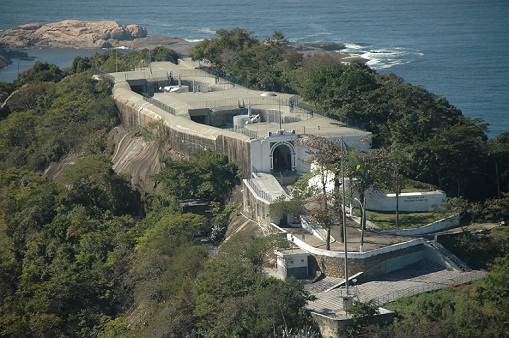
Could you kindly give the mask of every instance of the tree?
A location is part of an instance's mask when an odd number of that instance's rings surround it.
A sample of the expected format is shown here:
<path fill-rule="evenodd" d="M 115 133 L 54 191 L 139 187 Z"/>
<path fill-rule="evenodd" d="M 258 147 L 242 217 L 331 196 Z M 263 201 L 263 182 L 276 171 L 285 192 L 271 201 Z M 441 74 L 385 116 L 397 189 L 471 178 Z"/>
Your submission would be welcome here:
<path fill-rule="evenodd" d="M 198 275 L 193 288 L 196 299 L 196 307 L 193 315 L 198 320 L 197 327 L 205 332 L 206 336 L 276 337 L 278 328 L 295 329 L 310 325 L 309 318 L 302 309 L 308 298 L 303 289 L 302 284 L 293 278 L 283 281 L 264 275 L 261 268 L 267 254 L 273 250 L 276 239 L 271 237 L 265 238 L 249 238 L 245 236 L 239 236 L 231 239 L 221 247 L 218 255 L 211 258 L 207 263 L 203 272 Z"/>
<path fill-rule="evenodd" d="M 304 214 L 305 210 L 303 205 L 304 201 L 299 196 L 295 194 L 291 198 L 287 199 L 286 196 L 282 196 L 278 197 L 275 201 L 271 202 L 270 207 L 270 216 L 275 219 L 280 219 L 287 215 L 295 216 L 297 217 Z"/>
<path fill-rule="evenodd" d="M 220 70 L 224 71 L 230 67 L 235 58 L 235 55 L 251 47 L 257 43 L 257 40 L 252 37 L 252 33 L 240 28 L 235 28 L 229 31 L 224 29 L 219 29 L 216 33 L 218 37 L 210 39 L 211 40 L 206 39 L 198 43 L 190 54 L 190 56 L 193 60 L 204 59 L 209 60 L 213 66 Z"/>
<path fill-rule="evenodd" d="M 487 179 L 489 186 L 493 187 L 489 196 L 500 198 L 501 192 L 509 192 L 509 132 L 505 132 L 489 140 L 487 144 L 488 148 L 488 161 L 486 165 L 486 171 L 483 171 L 483 179 Z"/>
<path fill-rule="evenodd" d="M 218 245 L 222 241 L 230 223 L 232 216 L 236 209 L 236 204 L 232 203 L 227 204 L 223 209 L 222 203 L 215 202 L 211 202 L 210 211 L 212 215 L 211 224 L 211 231 L 209 235 L 209 239 L 211 240 L 214 245 Z"/>
<path fill-rule="evenodd" d="M 485 201 L 482 207 L 482 214 L 485 219 L 497 222 L 503 222 L 507 223 L 509 214 L 509 193 L 501 193 L 501 197 L 496 199 L 489 199 Z"/>
<path fill-rule="evenodd" d="M 354 301 L 352 307 L 349 311 L 349 313 L 352 317 L 351 323 L 347 328 L 347 332 L 350 337 L 358 337 L 362 336 L 363 331 L 366 326 L 370 323 L 374 316 L 380 313 L 378 309 L 373 300 L 371 300 L 366 302 Z"/>
<path fill-rule="evenodd" d="M 375 184 L 382 188 L 387 189 L 395 193 L 396 227 L 399 228 L 399 197 L 406 184 L 406 178 L 403 173 L 408 173 L 409 169 L 409 163 L 411 156 L 407 149 L 395 145 L 389 150 L 391 151 L 383 150 L 378 152 L 378 160 L 376 172 Z"/>
<path fill-rule="evenodd" d="M 203 216 L 192 214 L 167 214 L 155 211 L 156 214 L 150 215 L 151 225 L 143 235 L 137 239 L 137 244 L 133 259 L 133 265 L 129 272 L 129 283 L 133 289 L 137 317 L 132 324 L 135 330 L 139 325 L 138 334 L 154 336 L 160 329 L 173 337 L 180 337 L 191 331 L 193 324 L 192 312 L 194 307 L 194 297 L 191 292 L 192 285 L 197 275 L 202 269 L 207 257 L 207 252 L 205 247 L 197 245 L 196 234 L 201 233 L 207 225 L 207 221 Z"/>
<path fill-rule="evenodd" d="M 28 83 L 24 85 L 15 91 L 10 95 L 8 100 L 4 104 L 2 109 L 4 113 L 8 115 L 13 112 L 24 112 L 37 107 L 39 99 L 43 98 L 49 92 L 56 86 L 53 82 L 37 82 L 35 83 Z"/>
<path fill-rule="evenodd" d="M 345 117 L 352 118 L 353 116 L 345 114 L 351 104 L 356 104 L 357 100 L 362 100 L 363 93 L 376 89 L 378 85 L 373 74 L 375 73 L 368 67 L 358 62 L 354 62 L 347 65 L 339 64 L 333 66 L 329 68 L 322 68 L 314 74 L 302 92 L 303 98 L 308 101 L 312 102 L 316 107 L 330 117 L 337 118 Z"/>
<path fill-rule="evenodd" d="M 312 136 L 302 141 L 302 145 L 306 147 L 306 152 L 310 157 L 304 161 L 316 165 L 314 173 L 319 180 L 314 192 L 309 194 L 308 201 L 310 206 L 307 211 L 313 221 L 324 226 L 327 232 L 326 249 L 330 250 L 331 233 L 331 228 L 335 222 L 342 223 L 342 202 L 340 189 L 341 183 L 341 165 L 342 145 L 328 140 L 322 137 L 318 137 Z M 344 241 L 344 235 L 341 231 L 341 241 Z M 333 189 L 330 191 L 330 183 L 333 182 Z"/>
<path fill-rule="evenodd" d="M 458 124 L 451 126 L 440 133 L 412 147 L 414 155 L 413 169 L 418 179 L 437 186 L 446 192 L 448 196 L 463 196 L 470 199 L 475 199 L 476 192 L 477 188 L 473 190 L 470 183 L 478 179 L 478 172 L 482 172 L 485 164 L 486 152 L 485 135 L 482 127 L 476 125 L 475 121 L 467 121 L 463 124 Z"/>
<path fill-rule="evenodd" d="M 322 69 L 325 68 L 332 68 L 341 64 L 342 60 L 340 53 L 328 53 L 318 54 L 308 55 L 302 58 L 300 67 L 296 68 L 292 73 L 290 86 L 291 85 L 292 89 L 303 95 L 304 91 L 307 90 L 308 86 L 312 86 L 311 83 L 314 83 L 314 75 Z"/>
<path fill-rule="evenodd" d="M 33 67 L 20 73 L 14 83 L 18 86 L 28 83 L 33 82 L 59 82 L 65 75 L 63 71 L 56 65 L 45 62 L 36 61 Z"/>
<path fill-rule="evenodd" d="M 210 40 L 205 40 L 197 44 L 195 48 L 190 54 L 193 60 L 204 59 L 209 60 L 214 68 L 247 83 L 254 88 L 261 90 L 296 92 L 291 86 L 293 72 L 300 66 L 303 56 L 292 49 L 285 48 L 287 43 L 282 32 L 274 32 L 273 37 L 262 42 L 252 37 L 252 33 L 239 28 L 235 28 L 229 31 L 224 29 L 217 31 L 217 37 Z"/>
<path fill-rule="evenodd" d="M 164 184 L 164 188 L 168 194 L 178 199 L 186 199 L 193 198 L 224 203 L 227 198 L 234 187 L 239 183 L 238 170 L 237 166 L 233 163 L 228 162 L 227 158 L 208 150 L 195 152 L 194 159 L 188 162 L 181 162 L 173 160 L 169 158 L 164 161 L 165 167 L 154 177 Z"/>
<path fill-rule="evenodd" d="M 130 296 L 123 287 L 124 274 L 134 242 L 128 234 L 134 223 L 129 213 L 140 210 L 139 202 L 126 180 L 114 174 L 106 157 L 97 154 L 109 151 L 107 129 L 116 123 L 116 109 L 111 98 L 111 82 L 93 80 L 88 73 L 71 75 L 59 80 L 64 73 L 52 66 L 39 64 L 35 68 L 23 74 L 16 83 L 20 85 L 27 82 L 13 98 L 13 108 L 6 120 L 0 121 L 2 153 L 2 168 L 0 172 L 0 241 L 2 245 L 0 271 L 0 336 L 22 337 L 29 336 L 60 336 L 73 337 L 94 336 L 99 328 L 111 317 L 124 310 Z M 84 159 L 74 156 L 74 165 L 67 165 L 64 176 L 43 175 L 35 169 L 46 169 L 49 161 L 58 161 L 70 152 L 85 154 Z"/>
<path fill-rule="evenodd" d="M 178 54 L 175 50 L 166 48 L 162 46 L 158 46 L 156 47 L 150 51 L 150 56 L 151 54 L 152 61 L 169 61 L 173 63 L 177 64 L 178 62 L 179 55 Z"/>

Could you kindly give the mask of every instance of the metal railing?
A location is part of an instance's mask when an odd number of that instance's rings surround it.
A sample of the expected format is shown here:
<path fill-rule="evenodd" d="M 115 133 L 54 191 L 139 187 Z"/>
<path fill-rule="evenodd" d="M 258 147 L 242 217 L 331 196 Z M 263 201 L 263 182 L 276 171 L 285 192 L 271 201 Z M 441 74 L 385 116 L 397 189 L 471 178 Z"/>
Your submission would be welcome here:
<path fill-rule="evenodd" d="M 176 109 L 158 100 L 153 98 L 146 95 L 143 95 L 143 99 L 148 102 L 158 107 L 159 108 L 164 110 L 173 115 L 180 115 L 184 114 L 187 110 L 185 108 L 181 109 Z"/>
<path fill-rule="evenodd" d="M 290 132 L 295 131 L 295 134 L 304 135 L 336 135 L 341 133 L 341 127 L 318 127 L 292 126 L 291 129 L 286 131 Z M 268 136 L 268 132 L 277 133 L 279 130 L 279 125 L 272 123 L 261 122 L 256 124 L 262 124 L 273 125 L 274 130 L 254 131 L 250 130 L 246 128 L 228 128 L 228 130 L 246 135 L 253 139 L 263 139 Z M 284 130 L 285 124 L 282 124 Z"/>
<path fill-rule="evenodd" d="M 235 132 L 248 136 L 252 139 L 258 139 L 259 133 L 255 131 L 252 131 L 248 129 L 242 128 L 228 128 L 224 130 Z"/>
<path fill-rule="evenodd" d="M 258 196 L 263 199 L 271 203 L 276 199 L 273 196 L 262 189 L 251 179 L 247 179 L 246 181 L 252 189 L 256 194 Z"/>

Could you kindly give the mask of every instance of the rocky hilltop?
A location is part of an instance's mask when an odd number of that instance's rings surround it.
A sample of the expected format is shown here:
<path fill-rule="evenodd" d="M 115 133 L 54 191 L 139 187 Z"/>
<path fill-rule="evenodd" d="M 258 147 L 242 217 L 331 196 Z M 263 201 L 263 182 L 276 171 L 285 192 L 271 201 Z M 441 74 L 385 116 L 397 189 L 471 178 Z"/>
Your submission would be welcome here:
<path fill-rule="evenodd" d="M 108 48 L 129 45 L 134 39 L 147 37 L 147 31 L 144 27 L 137 25 L 131 25 L 123 26 L 114 21 L 98 21 L 94 22 L 88 21 L 66 20 L 64 21 L 47 24 L 28 24 L 2 31 L 0 31 L 0 47 L 7 48 L 38 48 L 42 47 L 57 48 Z"/>

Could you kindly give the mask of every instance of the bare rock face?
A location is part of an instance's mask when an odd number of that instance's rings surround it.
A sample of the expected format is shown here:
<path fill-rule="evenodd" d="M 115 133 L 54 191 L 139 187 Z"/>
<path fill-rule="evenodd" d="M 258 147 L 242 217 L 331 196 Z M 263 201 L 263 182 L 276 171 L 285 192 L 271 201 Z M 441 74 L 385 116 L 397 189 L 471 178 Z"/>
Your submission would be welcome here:
<path fill-rule="evenodd" d="M 3 31 L 0 31 L 0 47 L 9 48 L 37 48 L 41 47 L 60 48 L 103 48 L 129 45 L 131 41 L 137 38 L 143 38 L 147 36 L 146 29 L 138 25 L 133 25 L 123 26 L 114 21 L 95 21 L 97 22 L 70 20 L 47 24 L 27 24 Z"/>
<path fill-rule="evenodd" d="M 129 131 L 121 126 L 116 126 L 110 133 L 110 137 L 115 140 L 116 146 L 115 152 L 112 159 L 113 168 L 116 173 L 131 177 L 131 184 L 134 189 L 142 193 L 149 192 L 153 192 L 156 188 L 156 184 L 152 178 L 156 174 L 161 170 L 161 161 L 164 156 L 163 152 L 159 148 L 157 142 L 146 140 L 139 136 L 136 131 Z"/>
<path fill-rule="evenodd" d="M 0 48 L 0 68 L 6 67 L 8 65 L 12 63 L 12 62 L 7 52 L 4 50 Z"/>

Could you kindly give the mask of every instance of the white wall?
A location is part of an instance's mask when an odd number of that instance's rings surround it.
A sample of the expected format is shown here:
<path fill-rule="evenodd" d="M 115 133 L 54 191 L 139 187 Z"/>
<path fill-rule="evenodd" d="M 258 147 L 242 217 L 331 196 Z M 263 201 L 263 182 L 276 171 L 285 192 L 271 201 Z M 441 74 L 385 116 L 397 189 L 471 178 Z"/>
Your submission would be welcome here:
<path fill-rule="evenodd" d="M 443 209 L 443 203 L 447 195 L 443 191 L 437 190 L 436 191 L 424 192 L 403 193 L 399 195 L 399 211 L 404 212 L 427 212 L 432 209 L 439 210 Z M 366 210 L 389 212 L 394 212 L 396 209 L 396 194 L 386 194 L 381 191 L 370 188 L 366 192 Z M 359 194 L 355 190 L 350 192 L 349 178 L 345 178 L 345 182 L 347 203 L 358 206 L 358 202 L 349 199 L 350 195 L 354 198 L 359 198 Z M 326 188 L 328 192 L 332 192 L 334 185 L 334 178 L 331 172 L 327 177 Z M 321 182 L 320 175 L 316 175 L 308 181 L 310 185 L 321 186 Z"/>
<path fill-rule="evenodd" d="M 286 142 L 293 143 L 293 146 L 296 153 L 294 166 L 299 174 L 303 174 L 309 172 L 311 168 L 310 163 L 303 163 L 309 159 L 309 154 L 306 153 L 306 148 L 299 145 L 299 142 L 295 142 L 302 136 L 286 131 L 283 134 L 273 133 L 260 140 L 251 140 L 251 154 L 252 170 L 269 173 L 271 164 L 270 160 L 271 152 L 271 143 L 278 142 Z M 347 136 L 343 138 L 344 142 L 348 144 L 355 149 L 366 151 L 370 149 L 370 143 L 359 136 Z M 338 136 L 329 138 L 328 140 L 339 143 L 341 141 L 341 137 Z M 346 159 L 345 165 L 349 165 Z"/>
<path fill-rule="evenodd" d="M 424 192 L 402 193 L 399 196 L 399 211 L 404 212 L 427 212 L 433 209 L 440 209 L 443 207 L 443 203 L 447 195 L 442 191 L 437 190 L 437 191 Z M 391 212 L 396 210 L 396 194 L 386 194 L 378 190 L 369 189 L 366 195 L 366 210 Z M 358 197 L 358 194 L 354 193 L 354 197 Z"/>
<path fill-rule="evenodd" d="M 298 172 L 305 170 L 305 164 L 300 160 L 303 156 L 304 153 L 302 148 L 297 145 L 295 141 L 299 138 L 299 136 L 290 132 L 286 132 L 281 135 L 273 132 L 271 135 L 267 135 L 264 139 L 251 141 L 251 157 L 252 169 L 260 172 L 271 173 L 271 143 L 284 142 L 293 143 L 296 154 L 295 157 L 295 162 L 291 165 L 296 166 Z"/>

